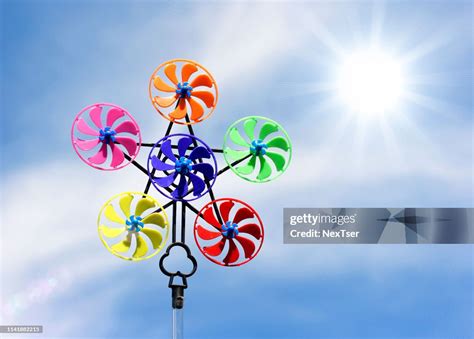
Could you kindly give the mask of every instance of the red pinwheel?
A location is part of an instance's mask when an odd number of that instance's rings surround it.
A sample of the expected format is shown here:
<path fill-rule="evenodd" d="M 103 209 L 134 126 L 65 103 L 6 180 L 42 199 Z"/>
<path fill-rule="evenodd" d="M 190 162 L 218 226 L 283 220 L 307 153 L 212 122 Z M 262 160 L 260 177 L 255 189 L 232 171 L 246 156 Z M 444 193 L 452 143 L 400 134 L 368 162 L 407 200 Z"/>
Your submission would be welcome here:
<path fill-rule="evenodd" d="M 215 263 L 224 266 L 239 266 L 248 262 L 254 258 L 258 253 L 263 243 L 264 235 L 263 224 L 258 214 L 252 207 L 245 203 L 236 199 L 230 198 L 222 198 L 210 202 L 202 208 L 195 220 L 194 234 L 197 245 L 204 256 Z"/>

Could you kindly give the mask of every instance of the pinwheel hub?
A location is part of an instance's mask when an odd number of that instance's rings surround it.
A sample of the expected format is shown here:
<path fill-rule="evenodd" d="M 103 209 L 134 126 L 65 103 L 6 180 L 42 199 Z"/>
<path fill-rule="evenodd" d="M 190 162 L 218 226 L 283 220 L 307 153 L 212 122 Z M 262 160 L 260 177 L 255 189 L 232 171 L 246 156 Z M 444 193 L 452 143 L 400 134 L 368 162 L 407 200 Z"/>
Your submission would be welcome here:
<path fill-rule="evenodd" d="M 127 229 L 128 231 L 139 232 L 140 232 L 143 227 L 144 227 L 144 223 L 141 220 L 143 219 L 139 216 L 131 215 L 126 221 Z"/>
<path fill-rule="evenodd" d="M 99 139 L 104 143 L 108 144 L 111 142 L 109 141 L 115 142 L 116 138 L 115 139 L 116 131 L 107 126 L 106 128 L 100 129 L 100 134 Z"/>
<path fill-rule="evenodd" d="M 257 140 L 252 141 L 250 148 L 250 152 L 255 155 L 259 156 L 260 155 L 265 155 L 266 153 L 266 149 L 268 148 L 267 144 L 262 141 L 262 140 L 259 139 Z"/>
<path fill-rule="evenodd" d="M 177 93 L 180 97 L 181 98 L 189 98 L 193 89 L 193 87 L 189 85 L 188 81 L 183 83 L 179 83 L 177 84 L 176 95 Z"/>
<path fill-rule="evenodd" d="M 192 169 L 192 161 L 189 159 L 184 157 L 180 157 L 175 163 L 175 168 L 177 172 L 181 174 L 185 174 L 189 173 Z"/>
<path fill-rule="evenodd" d="M 228 239 L 232 239 L 236 237 L 239 233 L 238 229 L 238 225 L 235 223 L 230 222 L 232 221 L 227 221 L 226 223 L 222 225 L 222 234 Z"/>

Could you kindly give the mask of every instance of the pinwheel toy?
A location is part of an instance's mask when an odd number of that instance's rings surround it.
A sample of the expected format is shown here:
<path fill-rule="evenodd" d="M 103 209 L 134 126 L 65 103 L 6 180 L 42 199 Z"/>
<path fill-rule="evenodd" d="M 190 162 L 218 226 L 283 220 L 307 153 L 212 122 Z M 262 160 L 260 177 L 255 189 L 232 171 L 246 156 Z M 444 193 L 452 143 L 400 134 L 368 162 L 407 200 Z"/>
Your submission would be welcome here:
<path fill-rule="evenodd" d="M 194 238 L 197 246 L 204 257 L 221 266 L 230 267 L 243 265 L 255 258 L 262 248 L 264 237 L 264 228 L 262 220 L 258 214 L 249 204 L 234 198 L 215 198 L 213 190 L 218 177 L 230 170 L 241 178 L 254 183 L 261 183 L 276 179 L 287 169 L 291 159 L 291 144 L 287 133 L 278 123 L 265 117 L 251 116 L 240 119 L 231 125 L 225 134 L 223 148 L 211 148 L 195 135 L 192 125 L 204 121 L 214 112 L 218 97 L 218 90 L 214 79 L 204 67 L 191 60 L 176 59 L 161 64 L 153 73 L 149 82 L 149 93 L 152 104 L 159 114 L 169 121 L 165 134 L 156 142 L 142 143 L 140 129 L 131 114 L 117 105 L 102 103 L 93 104 L 81 110 L 74 120 L 71 132 L 71 138 L 74 149 L 80 158 L 91 167 L 102 170 L 118 170 L 131 163 L 148 178 L 143 192 L 124 192 L 114 196 L 106 202 L 100 211 L 97 223 L 100 240 L 109 252 L 122 259 L 135 262 L 151 259 L 164 249 L 171 232 L 171 241 L 158 261 L 162 273 L 168 276 L 172 295 L 173 321 L 173 338 L 182 338 L 182 311 L 184 304 L 184 290 L 188 287 L 187 280 L 196 272 L 197 262 L 186 242 L 186 215 L 189 210 L 196 215 L 194 223 Z M 192 265 L 192 270 L 170 271 L 165 263 L 175 247 L 184 249 Z M 135 160 L 141 146 L 150 148 L 145 166 Z M 162 206 L 149 192 L 152 185 L 166 202 Z M 192 205 L 191 201 L 208 198 L 208 203 L 199 210 Z M 186 125 L 185 133 L 170 134 L 175 124 Z M 215 154 L 222 154 L 227 165 L 219 170 Z M 168 208 L 172 209 L 170 222 L 166 212 Z"/>
<path fill-rule="evenodd" d="M 176 59 L 161 64 L 154 72 L 150 80 L 149 87 L 149 93 L 152 103 L 155 108 L 162 116 L 171 121 L 180 124 L 193 124 L 207 119 L 212 113 L 217 103 L 217 95 L 218 91 L 214 80 L 210 73 L 202 66 L 195 62 L 187 60 Z"/>
<path fill-rule="evenodd" d="M 274 179 L 285 171 L 291 159 L 291 148 L 289 138 L 283 127 L 271 119 L 255 116 L 250 116 L 239 120 L 230 126 L 225 136 L 224 151 L 224 156 L 226 161 L 234 173 L 243 178 L 249 181 L 256 182 L 266 182 Z M 234 165 L 231 162 L 245 157 L 249 157 L 248 161 L 242 164 Z M 257 165 L 257 157 L 259 161 Z"/>
<path fill-rule="evenodd" d="M 197 199 L 206 193 L 210 188 L 214 184 L 217 172 L 217 163 L 214 155 L 212 151 L 204 142 L 192 135 L 178 134 L 169 135 L 157 142 L 150 152 L 148 167 L 151 182 L 162 194 L 171 199 L 193 200 Z M 192 187 L 192 195 L 187 197 L 188 192 L 190 192 L 188 180 Z M 178 153 L 175 157 L 172 147 L 177 146 Z M 206 183 L 208 187 L 206 190 Z"/>
<path fill-rule="evenodd" d="M 123 259 L 135 261 L 148 259 L 159 253 L 166 242 L 169 230 L 167 217 L 165 213 L 155 211 L 162 210 L 161 205 L 151 196 L 138 192 L 125 192 L 115 196 L 105 203 L 99 214 L 98 223 L 99 236 L 106 248 L 113 254 Z M 121 214 L 117 212 L 117 203 Z M 132 209 L 132 202 L 135 206 Z M 151 208 L 155 210 L 150 212 Z M 131 251 L 134 246 L 135 250 Z"/>
<path fill-rule="evenodd" d="M 203 255 L 213 262 L 223 266 L 239 266 L 249 261 L 255 257 L 259 251 L 263 243 L 264 232 L 263 228 L 263 224 L 257 212 L 250 206 L 243 202 L 236 199 L 225 198 L 213 201 L 204 206 L 196 218 L 195 223 L 194 235 L 197 244 Z"/>
<path fill-rule="evenodd" d="M 73 145 L 76 152 L 83 161 L 89 165 L 98 169 L 105 170 L 117 170 L 127 165 L 137 156 L 141 141 L 141 137 L 139 127 L 131 115 L 124 109 L 116 105 L 104 103 L 98 103 L 87 107 L 80 111 L 73 123 L 71 135 Z"/>

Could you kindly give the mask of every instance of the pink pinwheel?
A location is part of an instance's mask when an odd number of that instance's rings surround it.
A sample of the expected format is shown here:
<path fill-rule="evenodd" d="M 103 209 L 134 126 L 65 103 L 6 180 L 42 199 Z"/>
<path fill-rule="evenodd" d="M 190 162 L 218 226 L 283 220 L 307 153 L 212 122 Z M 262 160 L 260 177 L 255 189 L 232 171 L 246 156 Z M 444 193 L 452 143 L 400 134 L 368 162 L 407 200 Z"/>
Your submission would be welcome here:
<path fill-rule="evenodd" d="M 98 103 L 84 108 L 77 116 L 74 122 L 71 135 L 73 145 L 76 152 L 83 161 L 92 167 L 103 170 L 117 170 L 127 165 L 137 156 L 141 142 L 140 130 L 137 124 L 131 115 L 124 109 L 115 105 L 102 103 Z M 103 118 L 105 115 L 105 123 Z"/>

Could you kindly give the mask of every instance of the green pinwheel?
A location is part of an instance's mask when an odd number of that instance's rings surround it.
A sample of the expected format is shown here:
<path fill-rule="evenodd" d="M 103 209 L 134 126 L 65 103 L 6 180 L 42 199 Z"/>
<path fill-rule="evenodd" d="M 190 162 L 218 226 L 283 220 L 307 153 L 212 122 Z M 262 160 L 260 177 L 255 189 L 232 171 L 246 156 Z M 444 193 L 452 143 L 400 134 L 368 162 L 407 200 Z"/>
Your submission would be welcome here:
<path fill-rule="evenodd" d="M 253 182 L 266 182 L 274 179 L 283 173 L 287 168 L 291 159 L 291 144 L 288 135 L 282 127 L 276 122 L 268 118 L 256 116 L 249 116 L 237 121 L 230 126 L 226 133 L 224 141 L 224 157 L 233 172 L 243 179 Z"/>

